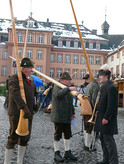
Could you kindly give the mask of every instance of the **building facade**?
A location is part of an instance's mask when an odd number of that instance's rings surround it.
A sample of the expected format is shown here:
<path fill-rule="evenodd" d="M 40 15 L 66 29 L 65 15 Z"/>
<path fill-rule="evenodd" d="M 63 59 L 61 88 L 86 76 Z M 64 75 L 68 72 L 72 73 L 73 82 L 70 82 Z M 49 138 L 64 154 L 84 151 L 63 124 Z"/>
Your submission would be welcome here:
<path fill-rule="evenodd" d="M 48 20 L 45 22 L 39 22 L 30 17 L 30 19 L 20 21 L 16 19 L 15 23 L 18 46 L 19 58 L 22 59 L 23 55 L 31 59 L 34 63 L 34 68 L 39 71 L 57 80 L 59 79 L 60 75 L 63 71 L 67 71 L 72 75 L 74 74 L 73 79 L 74 84 L 78 86 L 84 83 L 82 79 L 88 71 L 86 64 L 85 59 L 78 34 L 76 26 L 77 25 L 71 24 L 53 23 Z M 82 25 L 79 25 L 86 50 L 93 75 L 94 76 L 97 74 L 100 67 L 102 65 L 106 62 L 106 57 L 109 52 L 111 52 L 107 45 L 108 44 L 108 40 L 99 36 Z M 13 38 L 11 23 L 11 20 L 1 20 L 0 23 L 0 83 L 4 83 L 9 75 L 17 73 L 16 67 L 12 67 L 13 63 L 12 59 L 9 56 L 15 57 Z M 24 55 L 24 48 L 26 32 L 28 22 L 29 20 L 29 26 L 27 42 L 26 48 L 26 52 Z M 46 81 L 45 79 L 42 80 Z"/>

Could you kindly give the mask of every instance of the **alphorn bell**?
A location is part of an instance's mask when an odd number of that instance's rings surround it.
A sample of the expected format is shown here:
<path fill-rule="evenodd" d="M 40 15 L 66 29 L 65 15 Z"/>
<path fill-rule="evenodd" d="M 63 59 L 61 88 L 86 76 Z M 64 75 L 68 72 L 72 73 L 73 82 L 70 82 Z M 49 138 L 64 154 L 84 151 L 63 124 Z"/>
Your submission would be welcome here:
<path fill-rule="evenodd" d="M 95 120 L 94 120 L 96 109 L 97 103 L 98 105 L 100 95 L 100 91 L 99 91 L 97 96 L 95 104 L 91 118 L 88 120 L 88 122 L 95 125 L 96 118 Z"/>
<path fill-rule="evenodd" d="M 15 23 L 13 13 L 12 4 L 11 0 L 9 0 L 10 4 L 11 19 L 12 23 L 13 38 L 14 42 L 14 46 L 16 58 L 17 72 L 19 83 L 20 93 L 22 97 L 26 104 L 25 92 L 24 91 L 24 87 L 23 83 L 21 70 L 20 66 L 19 57 L 18 50 L 17 39 L 16 34 Z M 16 131 L 17 134 L 21 136 L 25 136 L 29 134 L 28 127 L 28 119 L 24 119 L 24 113 L 22 109 L 20 109 L 20 115 L 18 125 Z"/>
<path fill-rule="evenodd" d="M 81 94 L 76 91 L 70 91 L 71 94 L 79 99 L 81 106 L 81 115 L 92 115 L 92 108 L 89 102 L 88 97 Z M 65 88 L 66 86 L 55 80 L 42 73 L 38 71 L 33 68 L 32 67 L 32 71 L 38 74 L 49 81 L 50 81 L 56 85 L 57 85 L 61 88 Z M 14 60 L 16 60 L 16 59 L 10 56 L 8 56 Z"/>

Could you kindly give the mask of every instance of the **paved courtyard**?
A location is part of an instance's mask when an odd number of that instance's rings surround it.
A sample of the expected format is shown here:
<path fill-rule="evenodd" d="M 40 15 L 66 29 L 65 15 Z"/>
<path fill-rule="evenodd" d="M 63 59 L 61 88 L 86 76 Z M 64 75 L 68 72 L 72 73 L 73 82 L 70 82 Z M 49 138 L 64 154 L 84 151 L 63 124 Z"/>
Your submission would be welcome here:
<path fill-rule="evenodd" d="M 35 114 L 33 120 L 33 124 L 31 138 L 29 143 L 28 144 L 24 160 L 24 164 L 51 164 L 55 163 L 53 159 L 54 155 L 53 142 L 54 129 L 53 124 L 51 121 L 50 114 L 46 114 L 41 112 Z M 88 152 L 84 150 L 83 149 L 83 138 L 82 133 L 77 133 L 81 131 L 82 127 L 82 118 L 80 114 L 80 106 L 76 108 L 76 116 L 78 120 L 75 127 L 72 127 L 72 133 L 74 134 L 71 140 L 71 148 L 73 153 L 78 157 L 78 161 L 76 162 L 65 161 L 63 164 L 95 164 L 97 161 L 102 160 L 102 152 L 100 142 L 101 141 L 97 140 L 96 145 L 97 151 L 95 152 Z M 3 164 L 4 155 L 5 147 L 8 135 L 9 129 L 9 124 L 7 112 L 8 111 L 3 108 L 4 98 L 0 96 L 0 164 Z M 124 110 L 123 108 L 119 108 L 118 120 L 119 134 L 115 136 L 116 141 L 118 150 L 119 162 L 119 164 L 124 164 Z M 16 145 L 12 159 L 12 164 L 16 164 L 17 156 L 17 147 Z M 61 140 L 60 145 L 60 150 L 63 156 L 64 152 L 64 147 L 63 140 Z"/>

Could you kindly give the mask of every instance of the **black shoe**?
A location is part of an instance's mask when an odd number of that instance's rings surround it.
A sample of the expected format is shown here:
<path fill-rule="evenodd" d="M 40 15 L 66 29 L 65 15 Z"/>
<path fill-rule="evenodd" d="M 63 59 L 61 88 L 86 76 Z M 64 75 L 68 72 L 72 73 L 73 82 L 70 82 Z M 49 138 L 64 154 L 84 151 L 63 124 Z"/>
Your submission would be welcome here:
<path fill-rule="evenodd" d="M 105 161 L 100 161 L 102 162 L 98 162 L 95 164 L 109 164 L 109 162 Z"/>
<path fill-rule="evenodd" d="M 75 161 L 77 161 L 77 157 L 74 156 L 71 152 L 71 150 L 67 151 L 65 151 L 64 159 L 65 157 L 65 159 L 69 159 Z"/>
<path fill-rule="evenodd" d="M 84 150 L 92 152 L 96 151 L 98 150 L 94 147 L 93 149 L 86 146 L 84 146 Z"/>
<path fill-rule="evenodd" d="M 90 147 L 84 146 L 84 150 L 89 151 L 90 151 L 89 148 Z"/>
<path fill-rule="evenodd" d="M 64 158 L 61 156 L 60 151 L 56 151 L 54 155 L 54 160 L 60 162 L 64 162 Z"/>

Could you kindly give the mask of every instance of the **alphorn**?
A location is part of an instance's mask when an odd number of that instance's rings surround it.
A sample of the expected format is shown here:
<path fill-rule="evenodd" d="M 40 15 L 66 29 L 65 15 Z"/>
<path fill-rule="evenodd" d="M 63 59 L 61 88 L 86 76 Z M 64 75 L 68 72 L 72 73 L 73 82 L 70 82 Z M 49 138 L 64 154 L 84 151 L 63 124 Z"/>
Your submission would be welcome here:
<path fill-rule="evenodd" d="M 97 96 L 95 104 L 91 118 L 88 120 L 88 122 L 94 124 L 95 125 L 96 118 L 95 113 L 96 115 L 96 107 L 99 101 L 100 95 L 100 91 L 99 91 Z M 95 116 L 95 121 L 94 119 Z"/>
<path fill-rule="evenodd" d="M 20 66 L 19 57 L 18 50 L 17 39 L 16 34 L 15 23 L 13 13 L 12 4 L 11 0 L 9 0 L 10 4 L 11 19 L 12 23 L 13 38 L 14 42 L 14 46 L 16 57 L 17 73 L 18 78 L 19 82 L 20 93 L 22 97 L 26 104 L 26 99 L 25 95 L 23 82 L 22 77 L 21 69 Z M 25 136 L 29 134 L 28 127 L 28 119 L 24 119 L 24 113 L 22 109 L 20 109 L 20 115 L 18 125 L 16 131 L 17 134 L 21 136 Z"/>
<path fill-rule="evenodd" d="M 71 5 L 73 13 L 75 20 L 77 28 L 79 35 L 81 43 L 81 44 L 85 58 L 86 62 L 88 68 L 89 74 L 91 81 L 93 81 L 93 78 L 90 66 L 87 54 L 85 48 L 84 44 L 81 33 L 79 27 L 78 23 L 74 9 L 72 2 L 72 0 L 70 0 Z"/>
<path fill-rule="evenodd" d="M 79 99 L 81 106 L 81 115 L 92 115 L 92 108 L 89 102 L 88 97 L 81 94 L 76 91 L 70 91 L 71 94 Z M 68 86 L 66 86 L 61 83 L 57 81 L 42 73 L 38 71 L 33 68 L 32 70 L 34 70 L 32 71 L 38 74 L 49 81 L 50 81 L 56 85 L 57 85 L 61 88 L 64 88 Z M 16 60 L 14 57 L 8 56 L 14 60 Z"/>
<path fill-rule="evenodd" d="M 69 76 L 73 77 L 76 73 L 77 74 L 78 73 L 83 69 L 80 70 L 76 72 Z"/>

